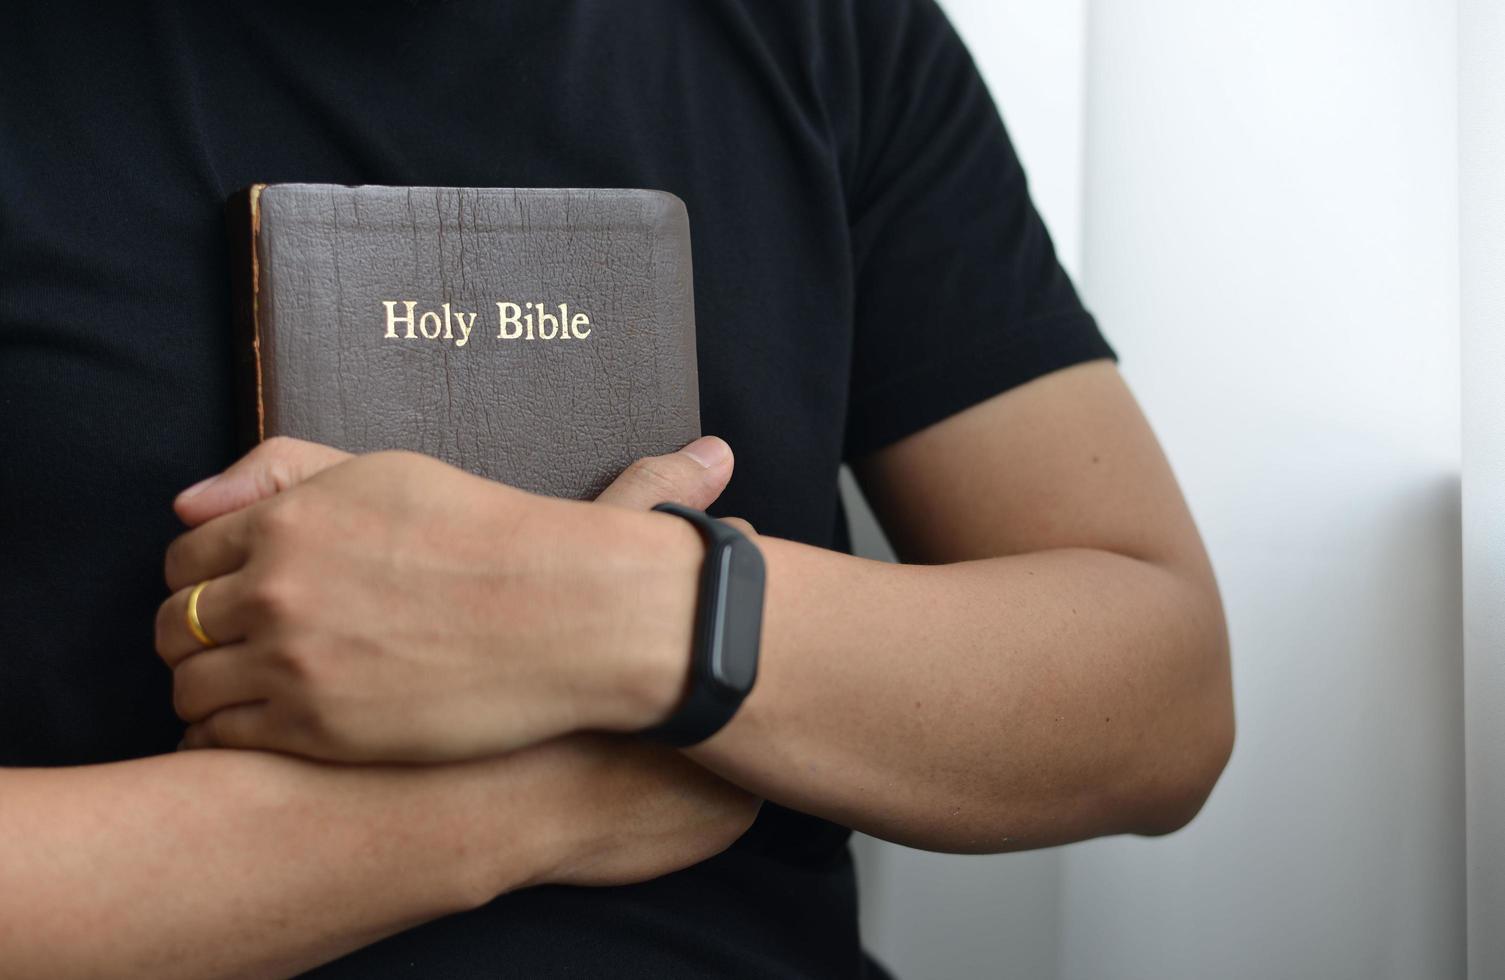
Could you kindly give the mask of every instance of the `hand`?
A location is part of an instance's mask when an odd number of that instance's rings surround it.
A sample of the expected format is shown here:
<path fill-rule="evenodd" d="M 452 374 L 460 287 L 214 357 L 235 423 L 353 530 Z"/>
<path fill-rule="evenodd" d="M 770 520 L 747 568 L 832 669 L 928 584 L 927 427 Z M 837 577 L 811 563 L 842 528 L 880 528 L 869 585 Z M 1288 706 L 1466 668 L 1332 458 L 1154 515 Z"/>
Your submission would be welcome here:
<path fill-rule="evenodd" d="M 380 453 L 356 457 L 293 440 L 270 440 L 209 484 L 179 498 L 176 509 L 193 528 L 168 548 L 167 580 L 176 593 L 158 611 L 158 651 L 174 670 L 174 702 L 189 726 L 184 745 L 261 748 L 341 761 L 440 761 L 500 753 L 580 729 L 635 730 L 660 721 L 677 701 L 685 681 L 702 544 L 692 527 L 667 515 L 628 512 L 668 498 L 703 508 L 720 493 L 731 473 L 732 455 L 720 440 L 708 439 L 677 453 L 636 463 L 600 498 L 605 507 L 533 496 L 412 453 Z M 197 605 L 201 621 L 218 645 L 206 651 L 188 630 L 185 614 L 190 587 L 205 580 Z"/>

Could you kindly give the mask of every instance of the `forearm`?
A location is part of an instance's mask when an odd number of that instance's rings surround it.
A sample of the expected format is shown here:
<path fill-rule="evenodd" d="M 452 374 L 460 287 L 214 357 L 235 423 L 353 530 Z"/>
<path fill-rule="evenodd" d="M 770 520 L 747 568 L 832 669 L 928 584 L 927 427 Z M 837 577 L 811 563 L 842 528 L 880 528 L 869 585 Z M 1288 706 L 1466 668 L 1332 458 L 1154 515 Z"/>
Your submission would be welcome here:
<path fill-rule="evenodd" d="M 122 976 L 195 977 L 292 975 L 415 924 L 473 905 L 508 884 L 495 869 L 512 867 L 518 885 L 527 879 L 535 843 L 527 833 L 534 783 L 520 777 L 514 786 L 484 764 L 417 770 L 326 766 L 260 753 L 207 750 L 83 768 L 0 771 L 0 949 L 7 976 Z M 473 818 L 480 811 L 493 815 L 485 828 Z"/>
<path fill-rule="evenodd" d="M 1168 831 L 1190 819 L 1227 758 L 1230 695 L 1223 624 L 1212 580 L 1104 551 L 1073 549 L 939 565 L 888 565 L 772 539 L 762 539 L 769 570 L 763 650 L 758 683 L 730 726 L 690 754 L 701 763 L 765 798 L 898 842 L 939 850 L 996 851 L 1045 846 L 1108 833 Z"/>

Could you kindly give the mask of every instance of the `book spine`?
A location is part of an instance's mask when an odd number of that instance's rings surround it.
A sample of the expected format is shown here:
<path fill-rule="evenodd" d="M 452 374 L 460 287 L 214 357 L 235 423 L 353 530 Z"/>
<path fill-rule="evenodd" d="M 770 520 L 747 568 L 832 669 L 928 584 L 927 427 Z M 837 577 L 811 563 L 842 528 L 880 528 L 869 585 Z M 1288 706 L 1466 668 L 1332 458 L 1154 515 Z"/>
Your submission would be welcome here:
<path fill-rule="evenodd" d="M 255 184 L 232 195 L 226 203 L 226 224 L 229 246 L 231 301 L 237 396 L 237 436 L 240 450 L 244 452 L 265 439 L 265 423 L 260 308 L 261 281 L 257 243 L 259 232 L 259 198 L 265 184 Z"/>

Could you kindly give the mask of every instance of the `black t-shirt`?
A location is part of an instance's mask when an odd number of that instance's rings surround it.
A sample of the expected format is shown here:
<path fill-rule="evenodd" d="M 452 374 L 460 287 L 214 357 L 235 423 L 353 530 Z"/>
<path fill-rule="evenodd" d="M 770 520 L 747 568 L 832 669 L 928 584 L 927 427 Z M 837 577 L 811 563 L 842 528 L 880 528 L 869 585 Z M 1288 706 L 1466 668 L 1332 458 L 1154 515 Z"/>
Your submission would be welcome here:
<path fill-rule="evenodd" d="M 686 201 L 692 226 L 704 430 L 725 436 L 738 454 L 735 478 L 714 511 L 747 517 L 764 533 L 843 550 L 848 545 L 837 493 L 838 466 L 1044 372 L 1111 354 L 1058 264 L 1000 120 L 965 49 L 932 0 L 496 0 L 489 2 L 21 3 L 3 5 L 0 77 L 0 765 L 51 766 L 123 759 L 172 750 L 182 731 L 170 705 L 170 677 L 151 649 L 164 546 L 181 530 L 168 506 L 177 491 L 234 458 L 226 250 L 220 204 L 231 191 L 256 180 L 478 186 L 613 186 L 667 189 Z M 627 889 L 533 889 L 382 942 L 325 969 L 328 976 L 861 976 L 854 882 L 844 829 L 772 806 L 731 852 L 681 873 Z"/>

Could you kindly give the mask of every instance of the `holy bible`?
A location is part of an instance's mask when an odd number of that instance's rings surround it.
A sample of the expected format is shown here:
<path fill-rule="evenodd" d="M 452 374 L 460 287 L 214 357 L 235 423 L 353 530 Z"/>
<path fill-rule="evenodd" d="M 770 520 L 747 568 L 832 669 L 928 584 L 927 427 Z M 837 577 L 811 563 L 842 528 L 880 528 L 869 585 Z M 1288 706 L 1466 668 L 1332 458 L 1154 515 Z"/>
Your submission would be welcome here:
<path fill-rule="evenodd" d="M 392 187 L 291 184 L 257 184 L 234 195 L 227 204 L 240 381 L 242 441 L 247 445 L 278 434 L 316 441 L 356 453 L 401 448 L 428 454 L 474 473 L 537 493 L 591 499 L 636 458 L 677 450 L 700 434 L 689 227 L 685 207 L 674 195 L 649 190 Z"/>

